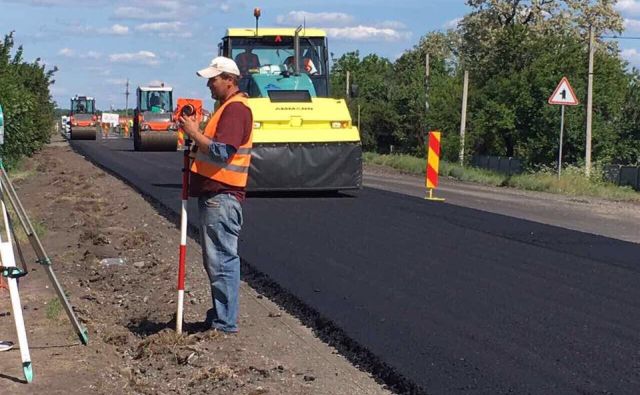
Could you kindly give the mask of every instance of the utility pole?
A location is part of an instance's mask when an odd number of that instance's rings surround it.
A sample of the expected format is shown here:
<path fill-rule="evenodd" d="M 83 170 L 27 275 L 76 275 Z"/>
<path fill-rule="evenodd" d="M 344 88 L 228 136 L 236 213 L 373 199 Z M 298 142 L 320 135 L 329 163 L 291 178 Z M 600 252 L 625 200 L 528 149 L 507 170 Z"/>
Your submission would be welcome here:
<path fill-rule="evenodd" d="M 585 173 L 588 178 L 590 176 L 591 168 L 591 151 L 592 129 L 592 110 L 593 88 L 593 69 L 595 46 L 593 28 L 590 24 L 589 31 L 589 53 L 588 76 L 587 101 L 586 128 L 585 160 Z"/>
<path fill-rule="evenodd" d="M 129 92 L 129 81 L 128 77 L 126 82 L 125 101 L 125 114 L 128 119 L 128 97 L 130 93 Z"/>
<path fill-rule="evenodd" d="M 429 53 L 426 53 L 425 56 L 425 120 L 426 132 L 425 130 L 426 135 L 424 143 L 426 151 L 428 152 L 428 145 L 429 133 L 430 129 L 427 123 L 427 117 L 429 110 L 429 87 L 430 67 L 429 63 L 430 59 Z"/>
<path fill-rule="evenodd" d="M 350 73 L 348 69 L 346 72 L 346 96 L 344 97 L 350 97 L 350 88 L 349 84 L 350 82 Z"/>
<path fill-rule="evenodd" d="M 428 52 L 425 56 L 425 111 L 428 112 L 429 108 L 429 88 L 430 66 L 430 56 Z"/>
<path fill-rule="evenodd" d="M 465 141 L 466 119 L 467 100 L 468 92 L 468 70 L 464 70 L 463 87 L 462 110 L 461 114 L 460 135 L 460 151 L 459 155 L 460 165 L 464 167 L 464 153 Z"/>

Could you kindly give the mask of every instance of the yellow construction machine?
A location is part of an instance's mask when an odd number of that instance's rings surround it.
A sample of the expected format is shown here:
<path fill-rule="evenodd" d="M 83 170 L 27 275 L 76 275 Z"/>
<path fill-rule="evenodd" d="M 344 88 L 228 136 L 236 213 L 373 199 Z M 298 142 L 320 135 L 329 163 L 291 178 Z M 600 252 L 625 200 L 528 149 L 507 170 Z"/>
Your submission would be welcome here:
<path fill-rule="evenodd" d="M 249 105 L 252 110 L 254 122 L 253 147 L 248 189 L 253 191 L 270 190 L 342 190 L 360 188 L 362 180 L 362 150 L 359 132 L 353 124 L 345 100 L 329 97 L 329 64 L 326 32 L 318 29 L 302 28 L 258 28 L 259 9 L 255 9 L 256 28 L 229 28 L 219 45 L 219 54 L 236 60 L 241 73 L 240 88 L 249 95 Z"/>

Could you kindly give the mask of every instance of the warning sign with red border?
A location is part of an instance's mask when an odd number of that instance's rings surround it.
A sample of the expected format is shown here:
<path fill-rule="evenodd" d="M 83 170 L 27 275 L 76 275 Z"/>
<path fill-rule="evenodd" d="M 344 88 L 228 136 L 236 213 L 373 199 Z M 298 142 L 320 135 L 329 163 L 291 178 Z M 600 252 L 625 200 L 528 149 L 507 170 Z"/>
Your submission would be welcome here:
<path fill-rule="evenodd" d="M 563 77 L 551 96 L 549 97 L 548 102 L 549 104 L 560 105 L 565 105 L 574 106 L 579 104 L 577 97 L 570 84 L 567 78 Z"/>

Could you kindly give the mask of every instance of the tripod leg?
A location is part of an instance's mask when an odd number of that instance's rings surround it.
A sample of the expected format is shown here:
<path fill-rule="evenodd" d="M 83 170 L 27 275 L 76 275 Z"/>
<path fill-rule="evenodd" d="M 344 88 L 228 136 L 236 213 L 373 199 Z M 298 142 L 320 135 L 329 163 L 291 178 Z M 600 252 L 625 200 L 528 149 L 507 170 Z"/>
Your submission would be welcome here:
<path fill-rule="evenodd" d="M 33 378 L 33 374 L 28 344 L 22 311 L 17 282 L 16 278 L 9 277 L 8 282 L 13 313 L 19 345 L 22 363 L 24 376 L 27 382 L 32 382 Z M 4 222 L 7 237 L 7 241 L 0 240 L 0 258 L 4 267 L 15 267 L 15 261 L 11 239 L 10 228 L 8 222 L 8 216 L 4 202 L 0 201 Z"/>
<path fill-rule="evenodd" d="M 81 325 L 74 312 L 51 266 L 51 260 L 47 255 L 29 220 L 25 210 L 20 201 L 12 185 L 4 168 L 0 162 L 0 191 L 9 198 L 10 203 L 15 210 L 18 218 L 38 258 L 38 262 L 43 266 L 69 319 L 73 326 L 80 340 L 84 345 L 88 344 L 88 331 Z"/>

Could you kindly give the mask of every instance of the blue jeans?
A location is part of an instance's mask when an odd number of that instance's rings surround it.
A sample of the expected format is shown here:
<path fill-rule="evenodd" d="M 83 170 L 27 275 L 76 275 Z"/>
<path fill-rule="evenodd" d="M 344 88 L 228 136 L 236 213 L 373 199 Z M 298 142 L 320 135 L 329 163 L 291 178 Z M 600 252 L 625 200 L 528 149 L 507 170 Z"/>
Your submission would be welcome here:
<path fill-rule="evenodd" d="M 219 194 L 211 196 L 198 198 L 198 202 L 201 225 L 200 230 L 204 266 L 210 281 L 213 306 L 208 315 L 207 320 L 211 327 L 226 332 L 237 332 L 237 321 L 239 304 L 240 266 L 240 259 L 237 251 L 238 239 L 243 220 L 241 204 L 234 196 L 227 194 Z"/>

